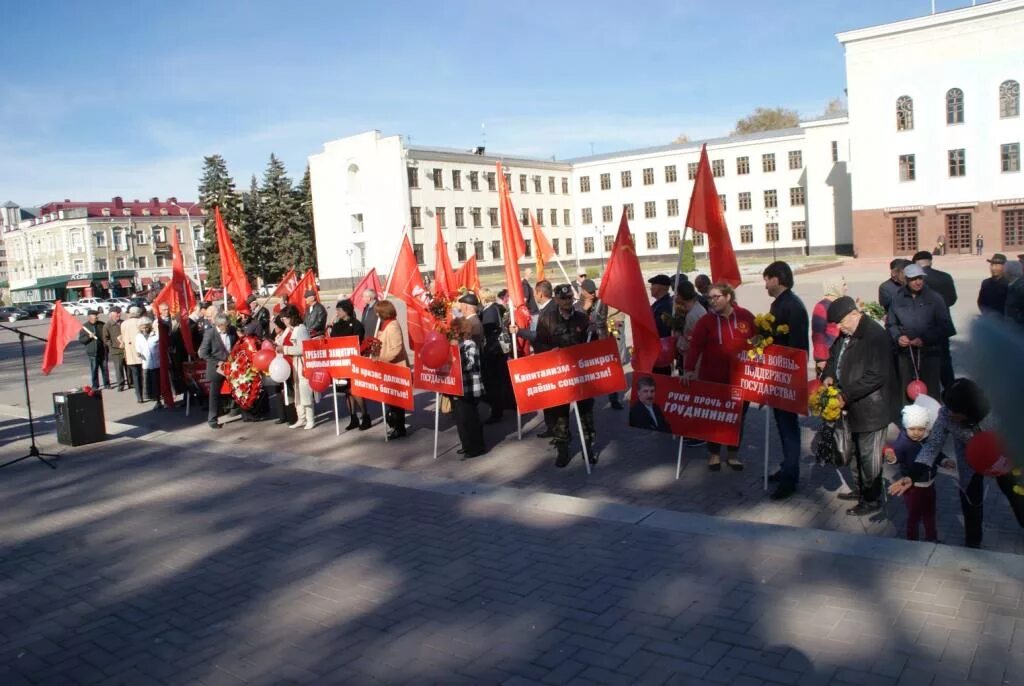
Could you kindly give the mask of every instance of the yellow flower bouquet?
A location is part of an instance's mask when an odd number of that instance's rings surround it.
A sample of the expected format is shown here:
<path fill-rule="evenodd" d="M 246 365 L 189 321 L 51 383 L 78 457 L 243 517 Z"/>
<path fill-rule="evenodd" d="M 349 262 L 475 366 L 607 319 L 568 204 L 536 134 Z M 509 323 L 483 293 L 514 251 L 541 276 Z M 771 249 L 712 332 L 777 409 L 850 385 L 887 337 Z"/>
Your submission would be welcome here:
<path fill-rule="evenodd" d="M 834 385 L 829 387 L 821 386 L 809 397 L 809 410 L 811 415 L 820 417 L 827 422 L 835 422 L 841 417 L 842 409 L 839 397 L 839 391 Z"/>
<path fill-rule="evenodd" d="M 763 355 L 767 347 L 775 343 L 775 336 L 789 334 L 789 326 L 785 324 L 775 325 L 776 317 L 770 313 L 755 315 L 755 335 L 747 339 L 748 348 L 747 355 L 750 360 Z"/>

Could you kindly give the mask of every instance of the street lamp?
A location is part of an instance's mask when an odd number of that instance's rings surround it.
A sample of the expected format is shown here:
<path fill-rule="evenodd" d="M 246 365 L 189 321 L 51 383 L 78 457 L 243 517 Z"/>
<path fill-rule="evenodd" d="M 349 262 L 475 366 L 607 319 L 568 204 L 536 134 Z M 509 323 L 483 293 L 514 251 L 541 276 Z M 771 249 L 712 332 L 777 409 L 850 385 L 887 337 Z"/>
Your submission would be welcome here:
<path fill-rule="evenodd" d="M 186 212 L 188 231 L 190 237 L 193 250 L 194 268 L 196 280 L 200 295 L 204 292 L 199 269 L 196 237 L 192 228 L 190 210 L 200 203 L 197 201 L 188 208 L 181 207 L 177 202 L 171 201 L 168 203 Z"/>
<path fill-rule="evenodd" d="M 351 246 L 345 250 L 348 257 L 348 261 L 350 270 L 350 291 L 354 291 L 354 272 L 352 262 L 352 257 L 354 250 Z"/>
<path fill-rule="evenodd" d="M 604 273 L 606 268 L 606 258 L 605 254 L 604 241 L 603 239 L 606 229 L 605 225 L 601 224 L 599 225 L 595 224 L 595 230 L 598 235 L 600 245 L 599 246 L 599 254 L 601 258 L 602 264 L 601 272 Z"/>
<path fill-rule="evenodd" d="M 776 225 L 771 237 L 772 245 L 772 256 L 773 262 L 776 261 L 776 243 L 778 236 L 778 228 L 777 223 L 778 211 L 775 209 L 766 209 L 765 212 L 766 220 L 766 224 L 776 223 Z"/>

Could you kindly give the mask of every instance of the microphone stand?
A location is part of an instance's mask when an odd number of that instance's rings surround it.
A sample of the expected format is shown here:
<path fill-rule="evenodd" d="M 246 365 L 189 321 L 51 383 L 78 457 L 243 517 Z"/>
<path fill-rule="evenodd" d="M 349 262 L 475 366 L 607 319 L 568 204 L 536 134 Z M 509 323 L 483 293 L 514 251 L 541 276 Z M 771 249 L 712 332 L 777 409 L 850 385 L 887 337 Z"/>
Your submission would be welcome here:
<path fill-rule="evenodd" d="M 29 387 L 27 367 L 27 355 L 25 347 L 25 338 L 31 338 L 45 343 L 46 339 L 25 332 L 18 328 L 0 324 L 0 328 L 17 334 L 19 339 L 23 371 L 24 392 L 28 411 L 28 420 L 30 432 L 30 444 L 28 454 L 0 465 L 0 469 L 33 457 L 55 470 L 57 466 L 45 458 L 50 457 L 56 458 L 60 455 L 41 452 L 36 445 L 36 442 Z"/>

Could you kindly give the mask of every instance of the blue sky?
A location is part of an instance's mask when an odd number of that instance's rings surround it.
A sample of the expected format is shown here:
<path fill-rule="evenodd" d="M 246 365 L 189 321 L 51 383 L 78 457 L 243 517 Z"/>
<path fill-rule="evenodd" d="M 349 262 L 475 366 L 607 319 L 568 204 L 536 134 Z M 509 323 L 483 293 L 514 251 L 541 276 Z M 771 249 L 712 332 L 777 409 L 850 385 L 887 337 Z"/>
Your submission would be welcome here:
<path fill-rule="evenodd" d="M 370 129 L 412 136 L 412 145 L 478 146 L 484 123 L 488 149 L 504 153 L 563 158 L 666 143 L 682 132 L 694 139 L 728 133 L 736 121 L 758 105 L 791 107 L 809 118 L 844 91 L 843 53 L 834 33 L 929 13 L 930 0 L 695 0 L 456 2 L 183 1 L 87 2 L 36 0 L 6 14 L 0 41 L 0 198 L 27 205 L 51 200 L 167 197 L 194 198 L 203 155 L 222 153 L 239 187 L 247 187 L 252 173 L 260 177 L 271 152 L 278 154 L 296 179 L 325 141 Z M 937 0 L 938 10 L 967 6 L 971 0 Z"/>

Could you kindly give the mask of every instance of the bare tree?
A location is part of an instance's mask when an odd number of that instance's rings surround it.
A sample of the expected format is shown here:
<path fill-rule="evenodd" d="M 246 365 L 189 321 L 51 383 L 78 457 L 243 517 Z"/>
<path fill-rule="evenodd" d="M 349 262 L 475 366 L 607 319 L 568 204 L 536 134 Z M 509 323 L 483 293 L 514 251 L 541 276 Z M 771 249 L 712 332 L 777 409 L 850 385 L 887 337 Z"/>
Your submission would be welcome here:
<path fill-rule="evenodd" d="M 675 138 L 672 142 L 674 144 L 682 144 L 689 143 L 691 138 L 686 134 L 681 134 Z"/>
<path fill-rule="evenodd" d="M 753 113 L 738 121 L 732 134 L 745 134 L 789 128 L 798 126 L 800 121 L 799 114 L 795 111 L 781 107 L 771 108 L 758 107 Z"/>
<path fill-rule="evenodd" d="M 838 97 L 829 101 L 823 113 L 824 116 L 828 116 L 841 114 L 845 114 L 847 111 L 847 105 L 845 101 L 842 97 Z"/>

